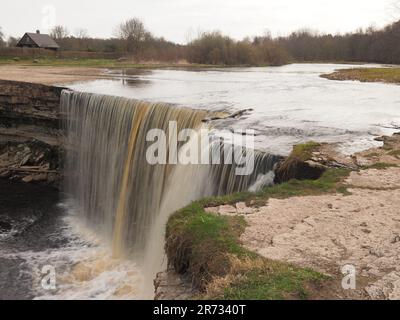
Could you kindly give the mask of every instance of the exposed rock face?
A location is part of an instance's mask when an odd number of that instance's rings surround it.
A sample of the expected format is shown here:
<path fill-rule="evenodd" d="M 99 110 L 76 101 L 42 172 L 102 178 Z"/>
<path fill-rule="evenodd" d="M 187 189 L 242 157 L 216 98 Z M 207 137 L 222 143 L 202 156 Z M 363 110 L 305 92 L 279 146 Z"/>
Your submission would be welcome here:
<path fill-rule="evenodd" d="M 60 118 L 59 108 L 60 102 L 60 95 L 63 88 L 27 83 L 0 80 L 0 177 L 27 182 L 37 182 L 55 184 L 59 181 L 60 153 L 60 142 L 61 134 L 59 122 Z"/>
<path fill-rule="evenodd" d="M 170 269 L 166 271 L 158 273 L 154 281 L 155 293 L 155 300 L 182 300 L 189 299 L 194 296 L 197 292 L 193 289 L 189 279 L 177 274 L 175 271 Z"/>
<path fill-rule="evenodd" d="M 302 180 L 306 180 L 308 179 L 313 180 L 317 179 L 322 175 L 326 168 L 320 165 L 316 165 L 310 164 L 304 161 L 290 161 L 288 157 L 280 163 L 277 167 L 275 171 L 275 177 L 274 182 L 277 184 L 281 183 L 286 182 L 292 179 Z"/>
<path fill-rule="evenodd" d="M 275 170 L 275 177 L 274 182 L 278 184 L 281 183 L 286 182 L 292 179 L 302 180 L 311 179 L 311 180 L 318 179 L 328 168 L 344 168 L 354 170 L 358 169 L 359 166 L 354 156 L 350 156 L 344 155 L 338 152 L 335 144 L 321 143 L 312 148 L 314 150 L 309 150 L 309 154 L 303 159 L 299 157 L 291 155 L 279 162 Z"/>
<path fill-rule="evenodd" d="M 241 215 L 249 215 L 254 213 L 255 209 L 246 205 L 247 204 L 243 202 L 239 202 L 234 205 L 223 205 L 216 207 L 211 207 L 205 208 L 206 213 L 207 212 L 212 213 L 220 215 L 226 215 L 230 216 Z"/>

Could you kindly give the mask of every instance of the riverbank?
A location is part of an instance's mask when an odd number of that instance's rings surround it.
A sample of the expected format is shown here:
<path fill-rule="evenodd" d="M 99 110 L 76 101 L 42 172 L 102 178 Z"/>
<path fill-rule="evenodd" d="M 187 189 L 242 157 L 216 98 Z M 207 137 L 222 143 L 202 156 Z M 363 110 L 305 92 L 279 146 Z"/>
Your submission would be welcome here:
<path fill-rule="evenodd" d="M 41 66 L 19 65 L 0 64 L 0 80 L 24 82 L 46 85 L 56 85 L 84 81 L 111 78 L 111 76 L 107 76 L 104 69 L 98 68 L 78 67 L 80 66 L 70 67 L 63 67 Z"/>
<path fill-rule="evenodd" d="M 101 79 L 115 79 L 115 74 L 108 72 L 112 70 L 136 69 L 140 70 L 145 69 L 182 69 L 195 70 L 207 68 L 226 68 L 230 66 L 210 65 L 192 64 L 184 61 L 173 63 L 166 63 L 154 61 L 144 62 L 135 62 L 123 59 L 81 59 L 29 58 L 14 59 L 10 58 L 0 57 L 0 80 L 20 81 L 48 85 L 66 84 L 75 82 L 86 81 Z"/>
<path fill-rule="evenodd" d="M 190 278 L 198 290 L 197 298 L 238 299 L 300 299 L 398 299 L 400 295 L 400 260 L 399 251 L 400 228 L 398 214 L 400 190 L 400 135 L 383 138 L 384 146 L 346 157 L 342 156 L 335 159 L 323 148 L 308 149 L 308 162 L 327 161 L 349 168 L 355 165 L 354 169 L 329 168 L 318 180 L 293 180 L 264 190 L 257 194 L 245 193 L 199 201 L 181 210 L 170 218 L 167 229 L 166 249 L 170 265 L 175 271 Z M 341 285 L 343 275 L 340 270 L 344 265 L 353 265 L 356 271 L 356 290 L 344 290 Z"/>
<path fill-rule="evenodd" d="M 364 82 L 379 82 L 396 84 L 400 84 L 400 68 L 396 67 L 391 68 L 364 68 L 344 69 L 340 69 L 330 74 L 321 75 L 321 77 L 331 80 L 338 80 L 343 81 L 348 80 Z"/>
<path fill-rule="evenodd" d="M 185 61 L 173 62 L 149 61 L 135 61 L 131 59 L 124 58 L 116 59 L 105 59 L 83 58 L 68 58 L 32 57 L 26 58 L 24 57 L 20 58 L 0 57 L 0 65 L 26 66 L 63 67 L 75 67 L 98 68 L 105 68 L 109 69 L 118 68 L 152 68 L 156 66 L 162 67 L 185 66 L 202 66 L 204 65 L 191 64 Z"/>
<path fill-rule="evenodd" d="M 354 202 L 363 215 L 373 213 L 388 201 L 390 210 L 398 207 L 395 181 L 393 185 L 391 175 L 397 176 L 396 166 L 400 148 L 389 138 L 385 138 L 385 147 L 373 150 L 362 156 L 347 157 L 336 154 L 326 144 L 312 143 L 296 146 L 292 155 L 277 172 L 276 182 L 284 182 L 259 194 L 242 193 L 197 202 L 198 206 L 182 210 L 184 214 L 175 220 L 177 229 L 170 228 L 173 242 L 168 252 L 181 253 L 176 259 L 179 270 L 186 271 L 192 258 L 187 259 L 192 242 L 197 242 L 199 263 L 194 264 L 193 273 L 184 272 L 189 280 L 193 280 L 200 291 L 200 297 L 225 298 L 261 298 L 266 299 L 289 298 L 323 298 L 327 297 L 354 298 L 365 297 L 366 287 L 363 282 L 361 292 L 341 292 L 337 261 L 343 262 L 334 254 L 340 249 L 329 247 L 330 242 L 337 238 L 353 244 L 353 239 L 341 234 L 335 234 L 331 227 L 351 221 Z M 47 147 L 59 144 L 59 89 L 25 83 L 5 83 L 1 90 L 0 117 L 6 125 L 1 127 L 0 138 L 6 142 L 0 152 L 0 168 L 3 160 L 7 167 L 1 173 L 12 180 L 16 179 L 36 183 L 44 178 L 42 170 L 46 170 L 45 183 L 51 177 L 52 171 L 61 169 L 51 152 L 46 154 Z M 304 244 L 299 259 L 307 257 L 306 262 L 290 261 L 290 257 L 296 257 L 297 251 L 287 253 L 288 258 L 264 254 L 266 248 L 278 246 L 274 236 L 280 239 L 287 233 L 299 226 L 300 230 L 312 222 L 310 216 L 326 221 L 332 216 L 331 224 L 322 226 L 311 232 L 325 236 L 333 231 L 334 237 L 321 239 L 322 244 L 326 243 L 327 252 L 334 257 L 336 261 L 329 261 L 327 270 L 308 259 L 308 252 L 325 246 L 313 247 L 313 238 Z M 393 214 L 389 211 L 389 217 L 385 214 L 377 218 L 377 225 L 383 225 L 382 229 L 370 231 L 369 224 L 371 220 L 359 222 L 366 237 L 378 235 L 375 239 L 386 241 L 381 236 L 397 230 L 397 223 Z M 385 246 L 384 256 L 371 242 L 372 258 L 381 257 L 389 261 L 382 269 L 390 279 L 397 279 L 389 273 L 386 268 L 398 263 Z M 352 179 L 350 171 L 367 172 L 368 185 L 364 180 L 360 186 L 346 180 Z M 264 226 L 259 233 L 252 231 L 249 236 L 258 237 L 255 245 L 251 240 L 247 243 L 245 237 L 248 229 L 259 225 Z M 337 216 L 324 210 L 336 210 L 336 197 L 340 199 L 339 209 L 343 206 L 345 212 L 339 211 Z M 297 237 L 295 242 L 284 243 L 277 253 L 284 252 L 285 246 L 294 246 L 304 240 Z M 43 144 L 29 145 L 30 140 L 47 141 L 42 151 L 35 148 Z M 358 225 L 351 225 L 351 232 L 362 242 L 368 241 L 356 233 Z M 393 296 L 392 290 L 387 291 L 382 283 L 379 288 L 386 296 Z M 272 214 L 265 214 L 275 200 L 279 201 Z M 209 271 L 203 261 L 213 261 L 215 269 Z M 311 258 L 324 261 L 330 257 L 318 256 L 318 252 Z M 363 201 L 372 198 L 369 208 L 362 207 Z M 385 175 L 378 170 L 372 180 L 368 180 L 375 169 L 382 169 Z M 287 213 L 293 212 L 291 217 L 281 217 L 287 206 Z M 251 225 L 251 217 L 258 217 L 257 213 L 262 216 Z M 225 293 L 226 284 L 235 289 Z M 397 235 L 388 242 L 397 244 Z M 358 198 L 350 198 L 356 191 L 360 193 Z M 331 196 L 335 198 L 319 200 L 323 196 Z M 278 226 L 271 231 L 271 221 Z M 263 279 L 262 288 L 259 287 L 259 279 Z M 370 190 L 378 192 L 372 195 L 366 191 Z M 282 130 L 282 124 L 277 124 L 278 130 Z M 231 270 L 235 270 L 233 276 L 229 278 Z M 213 253 L 211 258 L 206 257 L 209 252 Z M 281 210 L 280 200 L 285 201 Z M 388 287 L 396 284 L 389 281 Z M 317 216 L 322 212 L 328 216 Z M 296 206 L 290 209 L 292 201 Z M 274 220 L 271 216 L 283 219 Z M 189 220 L 185 218 L 192 212 Z M 350 246 L 345 252 L 353 250 Z M 190 294 L 191 288 L 185 287 Z M 322 171 L 329 168 L 322 176 Z M 215 278 L 221 282 L 214 283 Z M 337 291 L 329 290 L 338 287 Z M 209 250 L 217 247 L 217 251 Z M 294 178 L 298 180 L 285 181 Z M 340 240 L 339 248 L 343 246 Z M 235 124 L 240 120 L 234 119 Z M 288 224 L 290 230 L 285 229 Z M 298 197 L 301 201 L 295 202 Z"/>
<path fill-rule="evenodd" d="M 63 88 L 31 83 L 0 80 L 0 177 L 15 181 L 21 181 L 57 186 L 61 180 L 62 154 L 63 156 L 62 136 L 60 124 L 61 117 L 60 112 L 60 95 Z"/>
<path fill-rule="evenodd" d="M 142 64 L 124 63 L 101 61 L 65 61 L 56 63 L 52 61 L 48 62 L 32 63 L 30 59 L 28 63 L 1 63 L 0 59 L 0 80 L 26 82 L 47 85 L 65 85 L 78 82 L 90 81 L 104 79 L 114 80 L 122 76 L 109 71 L 116 70 L 134 69 L 138 71 L 149 69 L 171 69 L 194 70 L 198 70 L 206 68 L 228 68 L 223 66 L 193 65 L 195 64 L 173 64 L 151 63 Z M 132 71 L 129 75 L 133 75 Z"/>

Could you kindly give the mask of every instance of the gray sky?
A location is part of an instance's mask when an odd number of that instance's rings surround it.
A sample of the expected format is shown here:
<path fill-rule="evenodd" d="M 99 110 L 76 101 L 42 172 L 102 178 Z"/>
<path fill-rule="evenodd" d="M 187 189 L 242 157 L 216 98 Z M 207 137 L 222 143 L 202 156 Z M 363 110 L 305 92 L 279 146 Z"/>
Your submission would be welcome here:
<path fill-rule="evenodd" d="M 39 28 L 42 32 L 47 32 L 50 25 L 55 24 L 65 25 L 72 32 L 79 28 L 86 28 L 90 36 L 105 37 L 113 36 L 116 25 L 127 18 L 136 16 L 143 20 L 149 30 L 158 36 L 164 36 L 166 39 L 182 43 L 195 36 L 199 30 L 220 30 L 224 33 L 238 39 L 247 36 L 261 34 L 267 29 L 271 31 L 273 35 L 285 35 L 292 31 L 306 27 L 332 33 L 352 31 L 360 27 L 367 27 L 371 25 L 382 26 L 393 20 L 393 16 L 388 11 L 388 3 L 394 0 L 111 0 L 69 0 L 65 1 L 43 0 L 14 0 L 5 2 L 1 5 L 0 18 L 0 25 L 6 35 L 22 36 L 25 31 L 34 31 Z"/>

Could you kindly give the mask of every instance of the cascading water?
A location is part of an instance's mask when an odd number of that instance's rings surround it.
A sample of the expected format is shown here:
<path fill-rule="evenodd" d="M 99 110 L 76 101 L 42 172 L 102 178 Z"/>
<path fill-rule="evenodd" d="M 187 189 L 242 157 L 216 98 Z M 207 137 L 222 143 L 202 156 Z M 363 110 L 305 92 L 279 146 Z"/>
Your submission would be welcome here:
<path fill-rule="evenodd" d="M 163 252 L 163 231 L 169 215 L 192 201 L 206 196 L 219 195 L 260 187 L 273 181 L 273 167 L 278 159 L 273 156 L 258 152 L 254 152 L 254 170 L 250 175 L 240 176 L 235 175 L 236 165 L 220 163 L 208 165 L 198 164 L 149 164 L 146 157 L 146 151 L 152 143 L 146 141 L 146 135 L 152 129 L 160 129 L 168 133 L 170 121 L 177 121 L 177 133 L 183 129 L 199 130 L 205 125 L 201 122 L 206 116 L 207 112 L 158 103 L 151 103 L 124 98 L 68 91 L 63 91 L 61 99 L 61 110 L 65 117 L 63 124 L 66 136 L 65 191 L 74 202 L 80 215 L 89 227 L 95 230 L 112 244 L 112 256 L 117 257 L 131 257 L 143 264 L 147 274 L 149 284 L 157 271 L 161 271 Z M 168 157 L 177 157 L 182 145 L 190 145 L 196 139 L 190 139 L 176 148 L 168 147 L 166 151 Z M 212 144 L 211 154 L 223 147 L 231 153 L 237 152 L 237 146 L 227 147 L 219 142 Z M 170 132 L 169 139 L 177 134 Z"/>

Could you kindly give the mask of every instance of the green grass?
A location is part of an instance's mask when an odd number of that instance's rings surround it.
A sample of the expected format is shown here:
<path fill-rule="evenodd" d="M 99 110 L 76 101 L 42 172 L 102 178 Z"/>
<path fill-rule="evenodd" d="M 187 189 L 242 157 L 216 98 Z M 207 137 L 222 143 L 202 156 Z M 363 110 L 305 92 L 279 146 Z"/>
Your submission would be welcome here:
<path fill-rule="evenodd" d="M 378 153 L 374 152 L 367 154 L 366 157 L 377 157 L 380 155 Z"/>
<path fill-rule="evenodd" d="M 399 157 L 400 155 L 400 150 L 393 150 L 389 152 L 388 155 L 395 156 L 395 157 Z"/>
<path fill-rule="evenodd" d="M 242 216 L 223 216 L 206 212 L 203 208 L 241 201 L 265 202 L 270 198 L 284 198 L 303 195 L 315 195 L 332 192 L 347 192 L 346 188 L 340 183 L 349 175 L 349 170 L 337 169 L 329 169 L 317 180 L 292 180 L 286 183 L 267 188 L 257 193 L 244 192 L 225 196 L 205 199 L 195 202 L 172 215 L 167 224 L 166 243 L 166 250 L 169 262 L 177 272 L 189 274 L 195 284 L 203 293 L 197 298 L 220 299 L 266 299 L 307 298 L 309 287 L 319 283 L 327 278 L 321 274 L 308 269 L 299 268 L 286 263 L 268 260 L 244 248 L 240 241 L 240 235 L 245 231 L 246 223 Z M 215 287 L 214 282 L 216 278 L 227 279 L 227 284 L 210 290 L 210 286 Z"/>
<path fill-rule="evenodd" d="M 145 69 L 152 68 L 166 68 L 173 67 L 188 68 L 192 69 L 209 67 L 218 68 L 223 66 L 215 66 L 195 64 L 182 65 L 171 63 L 137 63 L 129 61 L 119 61 L 115 59 L 103 59 L 81 58 L 49 58 L 51 57 L 28 58 L 22 57 L 15 60 L 11 57 L 0 57 L 0 65 L 32 66 L 57 67 L 82 67 L 105 68 L 141 68 Z"/>
<path fill-rule="evenodd" d="M 380 82 L 393 83 L 400 84 L 400 68 L 356 68 L 354 69 L 344 69 L 338 70 L 332 74 L 322 75 L 322 77 L 327 78 L 333 80 L 357 80 L 363 82 Z"/>
<path fill-rule="evenodd" d="M 294 145 L 290 157 L 294 157 L 301 161 L 305 161 L 310 159 L 312 155 L 312 152 L 317 148 L 321 146 L 321 144 L 313 141 L 312 141 L 302 144 Z"/>
<path fill-rule="evenodd" d="M 176 213 L 170 220 L 167 227 L 167 240 L 166 249 L 169 260 L 178 272 L 190 274 L 195 285 L 203 291 L 197 298 L 201 299 L 249 299 L 253 300 L 262 299 L 283 299 L 290 296 L 302 299 L 307 298 L 308 294 L 307 288 L 311 285 L 317 284 L 328 278 L 320 273 L 307 269 L 296 267 L 286 263 L 272 261 L 264 258 L 242 247 L 239 238 L 244 231 L 246 224 L 242 217 L 236 217 L 221 216 L 205 212 L 200 203 L 196 202 Z M 229 285 L 210 292 L 206 293 L 207 287 L 215 278 L 229 276 L 231 280 Z M 231 271 L 240 261 L 244 261 L 245 266 L 235 271 Z M 238 262 L 232 262 L 232 257 L 234 257 Z"/>
<path fill-rule="evenodd" d="M 327 169 L 318 180 L 299 180 L 293 179 L 287 182 L 268 187 L 257 193 L 245 192 L 241 192 L 223 196 L 206 198 L 196 202 L 203 207 L 213 207 L 226 204 L 234 204 L 238 202 L 245 202 L 249 204 L 251 201 L 256 202 L 265 202 L 270 198 L 286 198 L 296 196 L 318 195 L 331 192 L 347 193 L 344 186 L 340 183 L 349 175 L 350 170 L 344 169 Z"/>
<path fill-rule="evenodd" d="M 341 192 L 343 186 L 339 183 L 349 175 L 350 171 L 346 169 L 328 169 L 319 179 L 315 180 L 291 180 L 288 182 L 273 186 L 273 187 L 264 189 L 259 195 L 260 197 L 265 198 L 286 198 L 295 196 L 318 195 L 331 192 Z"/>
<path fill-rule="evenodd" d="M 214 246 L 228 253 L 232 253 L 239 254 L 242 250 L 237 241 L 237 236 L 243 232 L 246 224 L 242 217 L 235 217 L 228 219 L 227 217 L 210 214 L 205 212 L 202 206 L 197 202 L 195 202 L 178 212 L 168 224 L 167 234 L 172 234 L 168 231 L 173 230 L 175 233 L 177 230 L 182 231 L 179 227 L 184 227 L 186 232 L 193 238 L 193 244 L 196 245 L 201 244 L 205 241 L 212 241 Z"/>
<path fill-rule="evenodd" d="M 380 162 L 367 166 L 364 166 L 363 169 L 372 169 L 383 170 L 394 167 L 398 167 L 397 166 L 396 164 L 392 164 Z"/>
<path fill-rule="evenodd" d="M 315 285 L 319 285 L 330 278 L 310 269 L 304 269 L 281 263 L 270 261 L 264 267 L 257 270 L 251 270 L 242 277 L 239 277 L 231 283 L 229 287 L 225 288 L 222 294 L 212 297 L 216 299 L 233 300 L 280 300 L 288 298 L 308 299 L 309 292 L 305 285 L 307 283 Z"/>

